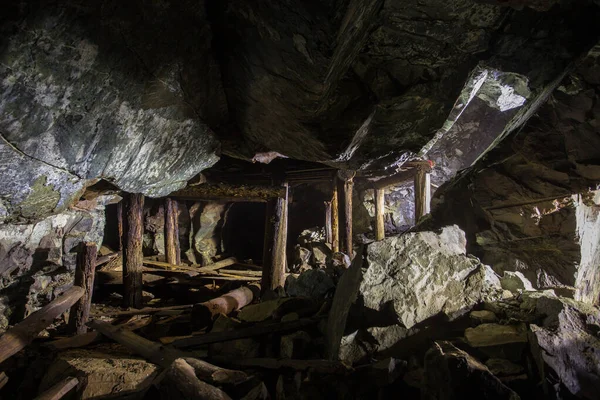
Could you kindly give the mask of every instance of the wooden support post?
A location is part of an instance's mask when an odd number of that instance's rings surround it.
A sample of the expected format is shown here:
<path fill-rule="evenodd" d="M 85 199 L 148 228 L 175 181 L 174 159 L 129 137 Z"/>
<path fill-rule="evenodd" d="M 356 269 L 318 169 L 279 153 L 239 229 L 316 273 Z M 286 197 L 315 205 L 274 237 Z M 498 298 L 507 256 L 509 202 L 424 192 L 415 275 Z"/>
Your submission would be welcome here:
<path fill-rule="evenodd" d="M 120 253 L 123 249 L 123 206 L 124 200 L 121 200 L 117 205 L 117 218 L 118 240 L 118 250 Z"/>
<path fill-rule="evenodd" d="M 375 236 L 377 241 L 385 239 L 384 216 L 384 212 L 385 200 L 384 196 L 385 192 L 385 189 L 374 189 L 375 214 L 376 218 L 375 232 Z"/>
<path fill-rule="evenodd" d="M 36 338 L 40 332 L 52 323 L 54 319 L 61 315 L 80 299 L 83 295 L 85 291 L 80 287 L 74 286 L 45 306 L 30 315 L 12 328 L 6 331 L 0 338 L 0 364 L 22 349 Z"/>
<path fill-rule="evenodd" d="M 141 194 L 127 194 L 124 210 L 125 214 L 123 219 L 124 225 L 123 248 L 123 271 L 124 293 L 124 303 L 125 307 L 142 308 L 142 280 L 143 258 L 142 248 L 143 232 L 143 214 L 144 196 Z"/>
<path fill-rule="evenodd" d="M 324 202 L 325 208 L 325 225 L 326 239 L 326 243 L 330 244 L 333 249 L 332 227 L 332 210 L 331 201 L 326 201 Z"/>
<path fill-rule="evenodd" d="M 284 182 L 285 192 L 284 197 L 280 197 L 267 202 L 266 212 L 265 235 L 265 239 L 263 251 L 263 258 L 262 291 L 274 290 L 278 287 L 283 287 L 285 282 L 286 253 L 287 235 L 288 201 L 288 184 Z"/>
<path fill-rule="evenodd" d="M 77 257 L 74 285 L 78 286 L 83 288 L 85 292 L 81 299 L 72 306 L 69 315 L 69 330 L 74 333 L 79 335 L 87 332 L 87 327 L 86 325 L 88 321 L 93 291 L 96 261 L 97 248 L 95 243 L 86 242 L 81 244 Z"/>
<path fill-rule="evenodd" d="M 415 211 L 415 225 L 419 222 L 420 218 L 424 216 L 430 212 L 431 188 L 429 171 L 425 168 L 418 168 L 414 180 Z"/>
<path fill-rule="evenodd" d="M 34 400 L 57 400 L 61 399 L 74 388 L 78 385 L 79 381 L 76 377 L 67 377 L 53 386 L 49 389 L 35 398 Z"/>
<path fill-rule="evenodd" d="M 343 251 L 347 253 L 352 260 L 353 257 L 353 247 L 352 216 L 352 207 L 353 185 L 353 179 L 355 175 L 355 171 L 347 170 L 338 170 L 338 175 L 344 182 L 344 223 L 345 231 Z"/>
<path fill-rule="evenodd" d="M 331 219 L 332 241 L 332 248 L 333 252 L 340 252 L 339 243 L 339 210 L 338 189 L 338 185 L 337 178 L 334 177 L 332 187 L 331 213 Z"/>
<path fill-rule="evenodd" d="M 181 264 L 180 248 L 179 241 L 178 212 L 178 205 L 177 201 L 166 197 L 164 206 L 165 222 L 165 232 L 164 236 L 165 240 L 165 250 L 167 263 L 177 265 Z"/>

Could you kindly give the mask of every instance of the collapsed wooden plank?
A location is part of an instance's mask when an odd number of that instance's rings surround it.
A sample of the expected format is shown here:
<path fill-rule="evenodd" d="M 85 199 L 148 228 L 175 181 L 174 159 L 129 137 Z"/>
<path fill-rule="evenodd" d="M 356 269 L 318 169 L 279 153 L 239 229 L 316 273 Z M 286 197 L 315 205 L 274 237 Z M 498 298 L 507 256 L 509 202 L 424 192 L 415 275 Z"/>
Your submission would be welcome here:
<path fill-rule="evenodd" d="M 145 265 L 149 265 L 161 268 L 167 270 L 175 271 L 177 270 L 190 272 L 205 273 L 211 272 L 233 265 L 237 263 L 237 259 L 234 257 L 230 257 L 203 267 L 199 265 L 187 265 L 173 264 L 168 262 L 164 262 L 145 259 L 143 262 Z"/>
<path fill-rule="evenodd" d="M 35 339 L 41 331 L 51 324 L 53 320 L 62 314 L 67 310 L 84 295 L 84 289 L 80 287 L 74 286 L 39 310 L 33 313 L 12 328 L 6 331 L 0 338 L 0 364 L 4 361 L 21 350 Z"/>
<path fill-rule="evenodd" d="M 128 348 L 128 349 L 152 362 L 167 369 L 173 361 L 178 358 L 190 356 L 182 351 L 165 346 L 144 338 L 122 327 L 112 325 L 106 322 L 93 320 L 88 323 L 89 327 L 96 330 L 102 334 Z"/>
<path fill-rule="evenodd" d="M 101 333 L 94 331 L 81 334 L 56 340 L 49 343 L 46 345 L 58 350 L 73 348 L 84 347 L 97 341 L 102 337 Z M 151 316 L 144 318 L 138 318 L 120 325 L 117 326 L 133 331 L 140 329 L 148 325 L 152 320 Z"/>
<path fill-rule="evenodd" d="M 76 377 L 67 377 L 53 386 L 49 389 L 35 398 L 34 400 L 58 400 L 62 398 L 78 385 L 79 381 Z"/>
<path fill-rule="evenodd" d="M 194 358 L 183 358 L 194 370 L 197 377 L 211 382 L 223 384 L 224 383 L 235 384 L 243 382 L 248 379 L 247 373 L 240 371 L 221 368 L 207 362 Z"/>
<path fill-rule="evenodd" d="M 187 363 L 183 358 L 175 359 L 168 369 L 166 377 L 175 385 L 176 389 L 185 399 L 200 400 L 232 400 L 225 392 L 218 388 L 202 381 L 195 374 L 194 368 Z"/>
<path fill-rule="evenodd" d="M 115 341 L 126 347 L 135 353 L 164 368 L 169 368 L 176 359 L 193 359 L 190 354 L 184 352 L 149 340 L 121 327 L 115 326 L 105 322 L 95 320 L 88 323 L 89 326 Z M 238 383 L 241 377 L 245 377 L 244 372 L 225 369 L 197 359 L 192 370 L 196 369 L 204 379 L 217 383 Z"/>
<path fill-rule="evenodd" d="M 88 331 L 86 324 L 89 317 L 94 284 L 96 262 L 97 248 L 95 243 L 85 242 L 81 246 L 77 255 L 75 276 L 74 279 L 74 285 L 84 288 L 84 294 L 71 308 L 69 315 L 69 319 L 68 326 L 70 331 L 76 334 L 82 334 Z"/>
<path fill-rule="evenodd" d="M 346 374 L 352 371 L 352 368 L 339 361 L 323 360 L 309 360 L 287 359 L 263 358 L 233 359 L 225 359 L 217 358 L 217 359 L 233 366 L 246 367 L 255 367 L 267 369 L 280 369 L 285 368 L 302 371 L 310 369 L 317 373 L 332 374 Z"/>
<path fill-rule="evenodd" d="M 291 321 L 271 323 L 261 324 L 257 324 L 246 328 L 242 328 L 235 330 L 220 332 L 213 332 L 179 340 L 174 341 L 172 345 L 179 348 L 191 347 L 239 339 L 259 336 L 288 331 L 297 330 L 317 323 L 325 316 L 319 316 Z"/>

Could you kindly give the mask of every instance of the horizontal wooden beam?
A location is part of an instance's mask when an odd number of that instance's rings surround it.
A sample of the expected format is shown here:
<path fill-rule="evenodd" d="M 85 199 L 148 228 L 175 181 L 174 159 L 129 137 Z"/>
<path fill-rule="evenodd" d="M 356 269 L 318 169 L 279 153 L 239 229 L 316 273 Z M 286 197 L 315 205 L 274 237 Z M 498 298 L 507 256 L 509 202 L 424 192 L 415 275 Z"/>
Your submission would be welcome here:
<path fill-rule="evenodd" d="M 377 180 L 372 183 L 372 188 L 377 189 L 384 189 L 391 186 L 394 186 L 413 180 L 418 170 L 423 170 L 426 172 L 431 172 L 432 164 L 428 161 L 413 161 L 403 164 L 401 168 L 405 168 L 404 169 L 390 176 Z"/>
<path fill-rule="evenodd" d="M 237 185 L 227 184 L 204 184 L 196 186 L 188 187 L 172 193 L 170 197 L 186 199 L 214 201 L 226 201 L 263 202 L 269 199 L 285 196 L 285 190 L 280 186 Z"/>

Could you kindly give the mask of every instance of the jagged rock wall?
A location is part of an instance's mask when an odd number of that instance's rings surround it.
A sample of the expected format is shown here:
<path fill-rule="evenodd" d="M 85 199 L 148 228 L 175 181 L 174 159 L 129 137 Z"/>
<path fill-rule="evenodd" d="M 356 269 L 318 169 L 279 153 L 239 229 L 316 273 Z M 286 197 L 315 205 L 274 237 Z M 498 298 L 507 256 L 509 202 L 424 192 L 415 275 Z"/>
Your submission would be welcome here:
<path fill-rule="evenodd" d="M 95 200 L 95 207 L 86 209 L 72 209 L 44 219 L 36 223 L 18 225 L 4 224 L 0 225 L 0 331 L 5 330 L 8 324 L 17 322 L 54 298 L 72 285 L 73 281 L 77 246 L 82 242 L 87 241 L 96 243 L 98 247 L 102 244 L 104 232 L 104 205 L 115 200 L 112 196 L 101 196 Z"/>
<path fill-rule="evenodd" d="M 77 199 L 86 185 L 101 177 L 130 192 L 141 192 L 150 196 L 162 196 L 185 185 L 188 179 L 216 162 L 219 144 L 207 124 L 218 126 L 226 115 L 227 109 L 218 66 L 212 56 L 210 28 L 202 2 L 178 1 L 139 3 L 125 7 L 118 1 L 93 1 L 82 4 L 66 0 L 57 3 L 42 0 L 31 2 L 14 1 L 4 9 L 0 21 L 0 135 L 0 222 L 22 222 L 33 221 L 64 210 Z"/>
<path fill-rule="evenodd" d="M 584 202 L 582 197 L 578 195 L 576 213 L 577 223 L 577 231 L 581 252 L 581 258 L 576 277 L 576 286 L 575 299 L 584 302 L 592 304 L 598 303 L 600 296 L 600 198 L 600 192 L 596 191 L 593 197 Z"/>
<path fill-rule="evenodd" d="M 597 45 L 578 65 L 576 69 L 564 78 L 549 99 L 519 132 L 505 140 L 472 168 L 438 191 L 433 200 L 433 219 L 424 223 L 423 227 L 438 223 L 457 223 L 466 231 L 470 251 L 499 272 L 520 270 L 538 288 L 559 288 L 571 295 L 577 290 L 581 299 L 598 302 L 584 293 L 593 293 L 598 290 L 595 279 L 590 279 L 595 272 L 587 269 L 591 250 L 584 250 L 583 263 L 579 237 L 586 238 L 594 233 L 583 227 L 584 220 L 579 217 L 579 229 L 577 214 L 587 212 L 572 200 L 571 194 L 583 193 L 585 202 L 589 204 L 589 188 L 595 189 L 600 177 L 600 138 L 597 133 L 600 118 L 598 69 L 600 64 L 600 49 Z"/>

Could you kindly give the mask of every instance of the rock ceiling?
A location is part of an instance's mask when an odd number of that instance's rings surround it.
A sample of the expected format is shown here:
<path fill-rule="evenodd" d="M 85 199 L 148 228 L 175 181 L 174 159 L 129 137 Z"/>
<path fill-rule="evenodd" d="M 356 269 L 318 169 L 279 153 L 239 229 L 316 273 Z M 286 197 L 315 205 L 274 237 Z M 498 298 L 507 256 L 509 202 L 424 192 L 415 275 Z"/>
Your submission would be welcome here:
<path fill-rule="evenodd" d="M 447 154 L 450 147 L 478 133 L 468 118 L 493 126 L 494 134 L 484 137 L 469 162 L 522 123 L 541 105 L 572 63 L 583 57 L 598 40 L 600 9 L 595 2 L 513 1 L 434 0 L 416 1 L 226 1 L 218 2 L 178 1 L 110 1 L 43 0 L 29 2 L 11 1 L 0 18 L 0 221 L 29 221 L 65 209 L 89 185 L 102 178 L 128 191 L 159 197 L 178 189 L 199 172 L 215 164 L 220 154 L 250 160 L 258 153 L 279 154 L 294 159 L 324 163 L 333 167 L 357 169 L 363 173 L 388 170 L 417 155 Z"/>

